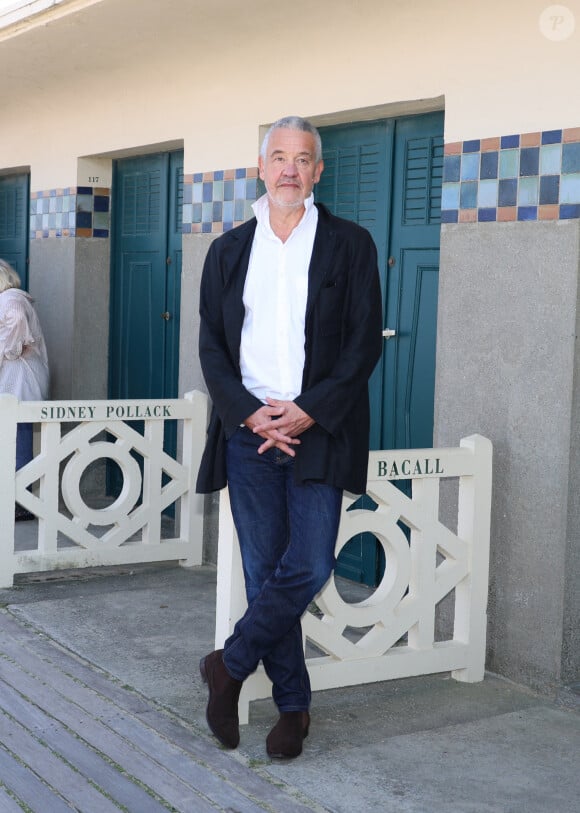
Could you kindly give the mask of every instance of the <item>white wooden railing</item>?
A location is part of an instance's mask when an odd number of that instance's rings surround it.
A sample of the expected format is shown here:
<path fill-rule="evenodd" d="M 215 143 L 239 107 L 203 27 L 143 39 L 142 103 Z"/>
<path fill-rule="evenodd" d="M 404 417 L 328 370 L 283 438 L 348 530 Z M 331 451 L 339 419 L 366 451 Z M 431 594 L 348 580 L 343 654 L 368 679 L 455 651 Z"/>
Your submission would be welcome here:
<path fill-rule="evenodd" d="M 194 493 L 195 479 L 205 439 L 208 403 L 206 395 L 195 391 L 178 400 L 144 401 L 82 401 L 20 402 L 11 395 L 0 395 L 0 517 L 0 587 L 11 587 L 16 574 L 105 565 L 121 565 L 176 560 L 187 566 L 202 564 L 203 497 Z M 88 471 L 110 460 L 121 471 L 119 496 L 101 505 L 92 503 L 95 494 L 87 495 L 83 483 Z M 37 452 L 32 461 L 15 473 L 16 426 L 21 422 L 33 422 L 37 427 Z M 164 426 L 168 420 L 181 423 L 181 447 L 178 461 L 163 450 Z M 14 511 L 15 499 L 37 517 L 37 523 L 20 523 L 15 537 Z M 173 514 L 169 535 L 162 533 L 167 524 L 162 515 L 171 506 Z M 140 421 L 142 430 L 126 421 Z M 25 544 L 16 538 L 26 536 Z"/>
<path fill-rule="evenodd" d="M 333 576 L 302 619 L 304 639 L 318 651 L 307 660 L 313 690 L 374 682 L 382 680 L 450 671 L 457 680 L 471 682 L 482 680 L 484 674 L 489 557 L 492 446 L 487 439 L 476 435 L 462 439 L 460 448 L 370 452 L 367 492 L 377 506 L 375 510 L 348 510 L 356 498 L 345 494 L 336 551 L 337 555 L 351 538 L 370 531 L 384 548 L 386 563 L 383 579 L 372 595 L 353 604 L 342 599 Z M 239 550 L 226 490 L 221 494 L 219 535 L 215 646 L 220 648 L 246 606 Z M 244 683 L 240 704 L 240 720 L 247 723 L 250 700 L 270 696 L 271 687 L 262 667 Z M 441 480 L 458 478 L 457 511 L 449 529 L 441 520 Z M 451 632 L 436 641 L 436 607 L 449 594 L 455 596 Z M 411 499 L 393 484 L 394 480 L 412 480 Z"/>

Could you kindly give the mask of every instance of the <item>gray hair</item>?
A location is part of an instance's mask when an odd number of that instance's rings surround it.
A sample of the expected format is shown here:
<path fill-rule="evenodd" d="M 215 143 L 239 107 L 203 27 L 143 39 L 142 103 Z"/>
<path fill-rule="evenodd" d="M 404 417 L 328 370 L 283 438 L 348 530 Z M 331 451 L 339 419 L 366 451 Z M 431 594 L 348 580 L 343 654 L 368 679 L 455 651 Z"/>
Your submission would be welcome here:
<path fill-rule="evenodd" d="M 18 274 L 9 263 L 1 259 L 0 260 L 0 293 L 11 288 L 21 288 L 21 281 Z"/>
<path fill-rule="evenodd" d="M 260 156 L 265 160 L 267 153 L 267 148 L 270 136 L 275 129 L 292 129 L 308 133 L 313 136 L 315 143 L 315 162 L 322 160 L 322 146 L 320 134 L 316 128 L 307 120 L 298 116 L 287 116 L 273 123 L 265 134 L 260 150 Z"/>

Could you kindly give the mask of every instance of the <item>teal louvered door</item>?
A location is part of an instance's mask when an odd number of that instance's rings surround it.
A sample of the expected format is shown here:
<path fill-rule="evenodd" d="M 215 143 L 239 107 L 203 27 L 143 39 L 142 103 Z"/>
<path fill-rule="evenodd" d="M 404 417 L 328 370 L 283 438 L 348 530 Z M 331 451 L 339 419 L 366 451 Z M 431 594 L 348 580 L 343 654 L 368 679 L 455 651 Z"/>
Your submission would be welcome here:
<path fill-rule="evenodd" d="M 123 160 L 116 162 L 113 185 L 113 261 L 111 290 L 110 379 L 109 393 L 111 398 L 168 398 L 177 396 L 178 370 L 181 255 L 181 221 L 183 182 L 183 153 L 169 153 Z"/>
<path fill-rule="evenodd" d="M 109 398 L 135 399 L 176 398 L 178 393 L 180 304 L 182 252 L 183 152 L 175 152 L 122 160 L 115 163 L 113 183 L 113 251 L 111 299 Z M 107 492 L 116 496 L 122 486 L 122 477 L 115 463 L 107 468 Z M 176 449 L 176 422 L 165 421 L 164 448 L 173 455 Z M 142 423 L 133 421 L 134 428 L 141 432 Z M 165 513 L 174 515 L 171 505 Z"/>
<path fill-rule="evenodd" d="M 432 446 L 441 187 L 443 156 L 443 113 L 425 115 L 321 129 L 325 168 L 315 193 L 316 199 L 326 204 L 335 214 L 354 220 L 369 230 L 377 247 L 383 299 L 384 326 L 394 334 L 384 341 L 383 355 L 370 380 L 371 428 L 369 443 L 371 449 L 426 447 Z M 369 533 L 352 539 L 338 558 L 337 574 L 374 586 L 380 580 L 384 567 L 382 548 Z M 360 504 L 369 507 L 368 498 L 363 498 Z"/>
<path fill-rule="evenodd" d="M 9 263 L 16 270 L 20 277 L 23 290 L 28 288 L 28 270 L 29 174 L 20 174 L 10 176 L 0 177 L 0 257 Z"/>
<path fill-rule="evenodd" d="M 381 424 L 381 448 L 427 448 L 432 447 L 436 348 L 436 336 L 443 153 L 443 113 L 399 120 L 396 126 L 392 184 L 393 188 L 385 312 L 385 327 L 395 331 L 395 335 L 386 341 L 382 360 L 384 387 Z"/>

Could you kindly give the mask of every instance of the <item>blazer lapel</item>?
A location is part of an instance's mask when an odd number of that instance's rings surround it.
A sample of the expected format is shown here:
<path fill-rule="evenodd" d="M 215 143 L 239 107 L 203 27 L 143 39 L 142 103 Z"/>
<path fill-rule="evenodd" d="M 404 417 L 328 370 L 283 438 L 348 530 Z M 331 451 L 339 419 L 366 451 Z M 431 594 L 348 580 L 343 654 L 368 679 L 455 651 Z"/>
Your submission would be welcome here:
<path fill-rule="evenodd" d="M 336 237 L 336 232 L 328 215 L 328 210 L 321 204 L 316 204 L 319 214 L 309 271 L 308 293 L 306 311 L 306 318 L 308 318 L 320 289 L 328 272 L 332 259 Z"/>

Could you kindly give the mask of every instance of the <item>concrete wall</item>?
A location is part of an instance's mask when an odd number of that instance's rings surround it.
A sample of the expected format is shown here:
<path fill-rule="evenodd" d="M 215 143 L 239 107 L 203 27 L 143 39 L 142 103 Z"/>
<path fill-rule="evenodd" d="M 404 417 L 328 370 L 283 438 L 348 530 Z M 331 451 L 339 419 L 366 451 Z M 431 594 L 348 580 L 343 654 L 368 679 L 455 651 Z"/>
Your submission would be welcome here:
<path fill-rule="evenodd" d="M 461 436 L 478 431 L 494 443 L 494 473 L 488 647 L 488 668 L 538 687 L 558 683 L 562 676 L 562 657 L 566 649 L 569 675 L 574 657 L 571 636 L 576 601 L 567 603 L 568 633 L 563 630 L 564 603 L 579 575 L 577 565 L 580 528 L 577 506 L 577 454 L 571 469 L 571 439 L 577 443 L 578 423 L 575 371 L 578 361 L 576 329 L 578 315 L 579 221 L 443 226 L 442 235 L 437 351 L 435 445 L 455 445 Z M 568 505 L 569 490 L 575 504 Z"/>
<path fill-rule="evenodd" d="M 34 299 L 46 342 L 51 376 L 51 397 L 54 399 L 71 397 L 72 387 L 73 365 L 75 284 L 75 239 L 64 238 L 60 240 L 31 240 L 30 245 L 30 255 L 29 290 Z"/>

